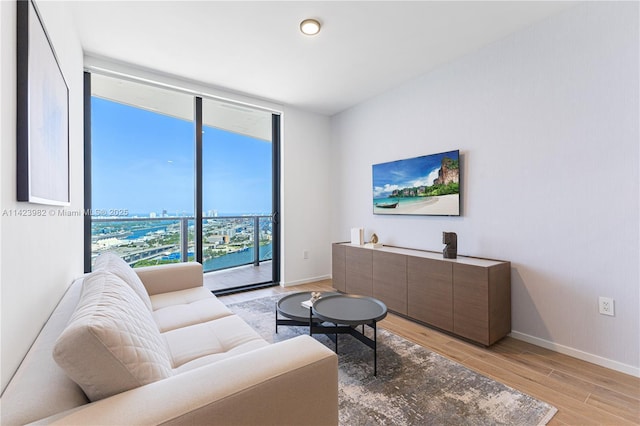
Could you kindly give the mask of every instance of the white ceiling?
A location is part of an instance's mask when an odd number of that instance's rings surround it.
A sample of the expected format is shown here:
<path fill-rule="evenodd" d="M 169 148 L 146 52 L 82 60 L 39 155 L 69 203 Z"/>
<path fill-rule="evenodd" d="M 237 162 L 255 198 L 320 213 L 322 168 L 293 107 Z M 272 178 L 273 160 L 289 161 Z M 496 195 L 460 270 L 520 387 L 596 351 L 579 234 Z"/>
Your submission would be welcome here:
<path fill-rule="evenodd" d="M 575 2 L 531 1 L 353 1 L 288 1 L 282 2 L 260 1 L 85 1 L 69 3 L 83 48 L 87 54 L 158 71 L 178 77 L 328 115 L 332 115 L 401 84 L 442 65 L 572 6 Z M 318 19 L 324 25 L 319 35 L 311 37 L 299 33 L 299 22 L 310 17 Z"/>

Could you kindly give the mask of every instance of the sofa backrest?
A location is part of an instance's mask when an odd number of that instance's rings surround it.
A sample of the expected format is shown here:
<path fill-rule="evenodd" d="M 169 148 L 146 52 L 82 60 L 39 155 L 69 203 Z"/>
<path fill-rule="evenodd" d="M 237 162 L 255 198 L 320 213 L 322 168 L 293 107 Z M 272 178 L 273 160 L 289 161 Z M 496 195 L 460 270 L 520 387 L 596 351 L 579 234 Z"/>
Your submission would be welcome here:
<path fill-rule="evenodd" d="M 69 378 L 53 359 L 52 350 L 56 340 L 67 324 L 77 305 L 81 292 L 84 277 L 73 282 L 57 306 L 6 388 L 0 401 L 2 407 L 0 417 L 0 422 L 3 426 L 10 425 L 23 425 L 55 414 L 59 412 L 81 406 L 89 402 L 81 388 Z"/>
<path fill-rule="evenodd" d="M 153 310 L 149 295 L 137 273 L 121 258 L 114 253 L 110 252 L 106 252 L 99 255 L 96 260 L 94 266 L 93 271 L 107 271 L 117 276 L 130 286 L 133 291 L 138 295 L 149 311 Z"/>

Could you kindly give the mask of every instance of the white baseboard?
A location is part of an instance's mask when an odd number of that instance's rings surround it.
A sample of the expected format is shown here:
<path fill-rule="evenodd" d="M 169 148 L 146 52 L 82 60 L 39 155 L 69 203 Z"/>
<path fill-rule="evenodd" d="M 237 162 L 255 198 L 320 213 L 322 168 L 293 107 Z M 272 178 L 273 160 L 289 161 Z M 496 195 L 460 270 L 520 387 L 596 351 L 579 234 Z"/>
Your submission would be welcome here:
<path fill-rule="evenodd" d="M 592 354 L 570 347 L 553 342 L 523 333 L 516 331 L 511 331 L 510 336 L 516 339 L 520 340 L 560 353 L 607 368 L 637 377 L 640 377 L 640 367 L 637 367 Z M 305 284 L 313 282 L 331 279 L 331 274 L 321 276 L 280 283 L 284 287 L 288 287 Z"/>
<path fill-rule="evenodd" d="M 553 342 L 516 331 L 511 331 L 510 336 L 516 339 L 524 341 L 560 353 L 607 368 L 637 377 L 640 377 L 640 367 L 633 366 L 582 351 L 577 349 L 562 345 Z"/>
<path fill-rule="evenodd" d="M 320 281 L 327 280 L 331 278 L 331 275 L 322 275 L 322 276 L 307 278 L 299 280 L 283 282 L 281 282 L 281 286 L 285 287 L 289 287 L 299 285 Z"/>

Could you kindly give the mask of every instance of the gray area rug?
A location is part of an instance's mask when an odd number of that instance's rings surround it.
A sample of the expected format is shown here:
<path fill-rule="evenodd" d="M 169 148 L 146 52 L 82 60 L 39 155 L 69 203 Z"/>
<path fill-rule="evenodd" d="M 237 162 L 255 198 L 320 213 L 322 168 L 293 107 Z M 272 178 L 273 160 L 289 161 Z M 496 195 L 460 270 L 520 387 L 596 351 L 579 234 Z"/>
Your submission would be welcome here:
<path fill-rule="evenodd" d="M 344 426 L 361 425 L 544 425 L 556 414 L 557 408 L 477 373 L 459 364 L 381 328 L 378 328 L 378 366 L 377 377 L 373 377 L 373 351 L 350 335 L 339 335 L 339 423 Z M 271 343 L 308 333 L 307 327 L 280 326 L 275 334 L 275 304 L 280 296 L 273 296 L 229 305 L 230 309 L 250 324 L 263 337 Z M 323 335 L 313 335 L 317 339 L 333 350 L 335 344 Z"/>

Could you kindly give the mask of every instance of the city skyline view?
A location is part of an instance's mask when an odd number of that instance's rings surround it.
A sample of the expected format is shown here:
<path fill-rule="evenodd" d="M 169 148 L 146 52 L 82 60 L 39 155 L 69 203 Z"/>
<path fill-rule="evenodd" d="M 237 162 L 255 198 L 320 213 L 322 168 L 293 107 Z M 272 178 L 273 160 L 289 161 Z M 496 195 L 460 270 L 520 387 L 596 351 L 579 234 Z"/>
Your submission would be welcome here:
<path fill-rule="evenodd" d="M 195 196 L 195 162 L 194 123 L 188 120 L 100 98 L 92 97 L 92 179 L 91 234 L 92 260 L 105 251 L 114 252 L 133 267 L 138 267 L 195 260 L 194 200 Z M 216 218 L 202 220 L 201 260 L 205 272 L 271 260 L 272 255 L 271 190 L 272 146 L 270 142 L 211 127 L 204 126 L 202 137 L 203 216 Z"/>
<path fill-rule="evenodd" d="M 194 123 L 188 121 L 99 98 L 92 97 L 92 210 L 106 212 L 105 216 L 110 216 L 109 212 L 118 212 L 118 216 L 163 216 L 192 216 L 194 212 Z M 207 215 L 222 215 L 271 214 L 271 143 L 212 127 L 203 127 L 203 212 Z"/>

